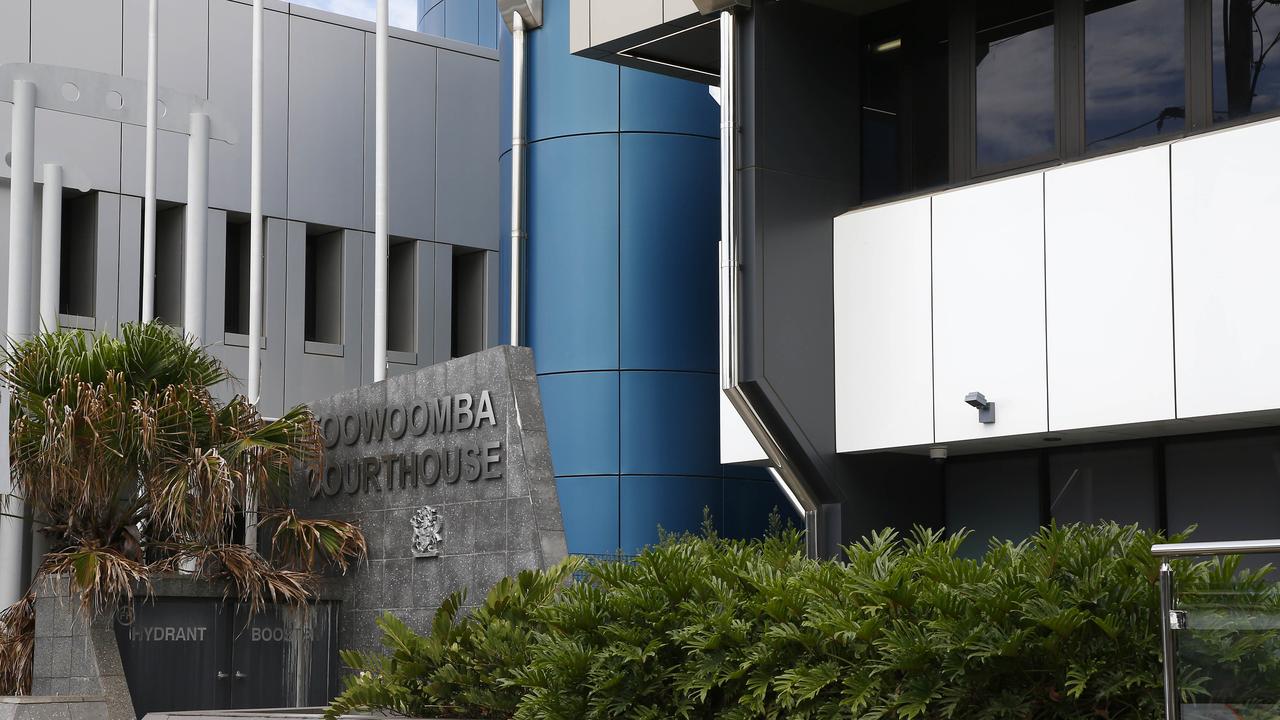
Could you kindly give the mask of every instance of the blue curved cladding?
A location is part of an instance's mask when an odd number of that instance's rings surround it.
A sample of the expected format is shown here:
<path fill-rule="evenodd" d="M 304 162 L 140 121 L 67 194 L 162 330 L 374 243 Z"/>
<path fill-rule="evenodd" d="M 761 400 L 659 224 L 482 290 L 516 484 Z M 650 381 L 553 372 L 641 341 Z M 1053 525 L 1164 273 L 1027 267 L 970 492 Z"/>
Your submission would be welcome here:
<path fill-rule="evenodd" d="M 697 531 L 708 508 L 720 530 L 731 536 L 751 536 L 764 530 L 771 508 L 787 506 L 771 480 L 756 468 L 726 468 L 719 464 L 717 301 L 717 246 L 719 238 L 718 106 L 705 86 L 570 55 L 568 0 L 544 0 L 544 26 L 528 34 L 527 174 L 524 341 L 534 350 L 570 552 L 595 554 L 632 553 L 657 540 L 659 526 L 671 532 Z M 503 188 L 501 202 L 501 323 L 509 329 L 510 147 L 511 39 L 503 28 L 497 43 L 502 64 L 500 137 L 497 144 Z"/>
<path fill-rule="evenodd" d="M 558 495 L 561 507 L 569 552 L 580 555 L 612 555 L 619 549 L 619 479 L 617 475 L 557 477 Z"/>
<path fill-rule="evenodd" d="M 628 474 L 720 476 L 718 429 L 718 376 L 707 373 L 646 371 L 621 373 L 621 473 Z"/>
<path fill-rule="evenodd" d="M 655 132 L 699 135 L 719 139 L 719 106 L 710 93 L 707 85 L 672 78 L 623 66 L 620 70 L 620 130 L 627 132 Z"/>
<path fill-rule="evenodd" d="M 529 150 L 528 181 L 528 228 L 530 240 L 526 257 L 527 308 L 525 341 L 534 349 L 540 374 L 618 368 L 619 194 L 619 139 L 616 133 L 559 138 L 532 144 Z"/>
<path fill-rule="evenodd" d="M 619 372 L 613 371 L 593 372 L 539 375 L 539 384 L 553 462 L 557 476 L 620 474 Z"/>
<path fill-rule="evenodd" d="M 499 17 L 495 0 L 418 0 L 418 30 L 425 33 L 491 48 L 497 47 Z"/>
<path fill-rule="evenodd" d="M 619 67 L 610 64 L 578 57 L 569 53 L 569 23 L 568 0 L 548 0 L 543 3 L 544 25 L 528 34 L 528 110 L 527 137 L 531 142 L 564 136 L 591 133 L 617 132 L 619 128 Z M 503 99 L 509 105 L 509 92 Z"/>
<path fill-rule="evenodd" d="M 718 292 L 714 273 L 718 262 L 719 204 L 718 141 L 696 136 L 642 133 L 621 135 L 620 171 L 620 352 L 623 369 L 657 369 L 718 372 Z"/>

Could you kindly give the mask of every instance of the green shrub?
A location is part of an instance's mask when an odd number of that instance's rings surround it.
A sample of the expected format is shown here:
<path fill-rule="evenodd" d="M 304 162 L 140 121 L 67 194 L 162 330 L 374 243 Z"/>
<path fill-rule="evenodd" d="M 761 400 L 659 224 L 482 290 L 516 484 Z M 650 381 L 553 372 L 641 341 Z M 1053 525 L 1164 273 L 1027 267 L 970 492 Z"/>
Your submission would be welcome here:
<path fill-rule="evenodd" d="M 431 637 L 419 637 L 390 615 L 381 619 L 388 656 L 342 655 L 356 673 L 326 714 L 331 718 L 358 709 L 380 709 L 416 716 L 513 717 L 524 720 L 593 718 L 860 718 L 865 720 L 927 718 L 1156 718 L 1162 713 L 1162 686 L 1157 564 L 1149 548 L 1163 537 L 1131 526 L 1050 526 L 1023 543 L 992 543 L 982 562 L 956 555 L 964 536 L 919 529 L 906 538 L 886 530 L 847 548 L 847 562 L 815 561 L 803 556 L 801 534 L 791 529 L 751 542 L 715 537 L 668 537 L 630 563 L 585 564 L 574 559 L 546 572 L 528 572 L 499 584 L 476 612 L 459 619 L 457 595 L 438 613 Z M 1236 569 L 1232 560 L 1179 567 L 1184 591 L 1213 588 Z M 1250 600 L 1277 607 L 1274 593 L 1259 585 Z M 1273 642 L 1247 651 L 1278 664 Z M 1189 670 L 1192 691 L 1208 691 Z M 585 572 L 585 582 L 567 582 L 575 571 Z M 1229 633 L 1218 638 L 1226 648 L 1235 645 Z"/>

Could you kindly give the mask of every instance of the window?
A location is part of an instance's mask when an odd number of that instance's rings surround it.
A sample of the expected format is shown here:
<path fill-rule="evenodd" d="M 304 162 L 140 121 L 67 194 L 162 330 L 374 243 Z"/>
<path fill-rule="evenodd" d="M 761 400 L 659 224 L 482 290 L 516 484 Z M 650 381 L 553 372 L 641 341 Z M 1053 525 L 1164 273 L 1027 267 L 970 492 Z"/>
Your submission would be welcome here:
<path fill-rule="evenodd" d="M 62 208 L 62 230 L 59 275 L 59 314 L 91 318 L 95 315 L 96 269 L 96 250 L 98 211 L 98 197 L 95 192 L 64 200 Z"/>
<path fill-rule="evenodd" d="M 862 31 L 863 60 L 861 65 L 862 183 L 864 197 L 869 200 L 944 184 L 948 177 L 949 120 L 948 115 L 948 5 L 935 2 L 915 2 L 905 8 L 878 13 L 867 20 Z"/>
<path fill-rule="evenodd" d="M 229 333 L 249 334 L 249 305 L 251 244 L 250 237 L 251 224 L 246 220 L 229 220 L 227 227 L 226 244 L 224 305 L 224 330 Z"/>
<path fill-rule="evenodd" d="M 468 251 L 463 248 L 454 247 L 452 289 L 451 333 L 452 357 L 462 357 L 482 350 L 486 347 L 484 337 L 486 253 L 482 251 Z"/>
<path fill-rule="evenodd" d="M 1219 122 L 1241 119 L 1250 115 L 1280 109 L 1280 24 L 1280 4 L 1250 0 L 1214 0 L 1212 4 L 1213 120 Z"/>
<path fill-rule="evenodd" d="M 1186 112 L 1185 69 L 1186 65 L 1185 12 L 1168 0 L 1086 0 L 1085 5 L 1085 88 L 1086 144 L 1090 151 L 1164 133 L 1183 131 Z"/>
<path fill-rule="evenodd" d="M 1051 517 L 1059 523 L 1090 523 L 1112 521 L 1126 525 L 1136 523 L 1147 529 L 1159 529 L 1160 520 L 1157 506 L 1156 451 L 1147 444 L 1057 451 L 1049 454 L 1049 509 Z"/>
<path fill-rule="evenodd" d="M 1001 454 L 953 458 L 944 465 L 947 531 L 954 533 L 964 528 L 972 532 L 962 546 L 961 555 L 980 558 L 991 538 L 1020 540 L 1034 533 L 1042 521 L 1042 499 L 1040 478 L 1040 459 L 1034 454 Z"/>
<path fill-rule="evenodd" d="M 185 228 L 186 208 L 181 205 L 176 205 L 158 211 L 156 225 L 154 297 L 154 311 L 157 320 L 176 327 L 181 327 L 183 320 L 183 292 Z"/>
<path fill-rule="evenodd" d="M 417 243 L 413 241 L 404 241 L 391 244 L 388 265 L 387 334 L 387 350 L 410 353 L 416 352 L 416 324 L 418 300 L 416 291 L 417 263 Z"/>
<path fill-rule="evenodd" d="M 976 73 L 976 162 L 980 169 L 993 170 L 1050 156 L 1056 149 L 1055 86 L 1055 49 L 1052 2 L 1048 0 L 1012 0 L 999 2 L 979 2 L 975 51 Z"/>
<path fill-rule="evenodd" d="M 305 341 L 338 344 L 343 343 L 343 231 L 325 231 L 309 227 L 305 251 Z"/>

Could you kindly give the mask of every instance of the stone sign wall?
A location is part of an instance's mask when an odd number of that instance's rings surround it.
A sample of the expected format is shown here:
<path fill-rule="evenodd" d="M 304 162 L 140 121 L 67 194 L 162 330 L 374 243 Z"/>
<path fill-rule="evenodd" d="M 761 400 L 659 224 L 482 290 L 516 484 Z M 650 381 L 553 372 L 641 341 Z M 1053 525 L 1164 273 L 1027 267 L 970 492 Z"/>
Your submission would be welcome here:
<path fill-rule="evenodd" d="M 332 579 L 334 594 L 344 602 L 339 627 L 339 648 L 376 650 L 380 634 L 373 621 L 389 610 L 418 630 L 426 630 L 442 600 L 456 590 L 467 589 L 467 606 L 478 605 L 497 580 L 525 569 L 551 566 L 566 556 L 566 545 L 532 355 L 529 349 L 501 346 L 311 403 L 324 435 L 325 455 L 322 468 L 294 476 L 294 505 L 305 515 L 358 522 L 368 539 L 370 560 L 343 577 Z"/>

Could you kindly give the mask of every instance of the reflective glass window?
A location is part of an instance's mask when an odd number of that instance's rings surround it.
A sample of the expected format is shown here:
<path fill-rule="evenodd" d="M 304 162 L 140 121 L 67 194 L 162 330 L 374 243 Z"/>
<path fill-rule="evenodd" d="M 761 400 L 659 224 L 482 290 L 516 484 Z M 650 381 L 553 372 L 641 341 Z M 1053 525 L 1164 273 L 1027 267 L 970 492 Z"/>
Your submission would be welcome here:
<path fill-rule="evenodd" d="M 1086 142 L 1090 151 L 1168 132 L 1182 131 L 1185 117 L 1185 11 L 1181 0 L 1085 0 L 1085 88 Z"/>
<path fill-rule="evenodd" d="M 1055 62 L 1052 2 L 1046 0 L 982 1 L 978 4 L 976 48 L 976 157 L 979 168 L 992 169 L 1050 156 L 1056 147 L 1055 96 Z"/>
<path fill-rule="evenodd" d="M 1126 525 L 1136 523 L 1147 529 L 1158 528 L 1156 465 L 1155 452 L 1148 444 L 1130 446 L 1072 449 L 1054 452 L 1049 455 L 1050 489 L 1050 515 L 1059 523 L 1091 523 L 1111 521 Z"/>
<path fill-rule="evenodd" d="M 1280 37 L 1280 4 L 1266 0 L 1213 0 L 1213 113 L 1215 121 L 1235 119 L 1280 108 Z"/>
<path fill-rule="evenodd" d="M 863 200 L 867 201 L 944 184 L 949 174 L 948 6 L 934 0 L 919 1 L 871 15 L 862 24 L 863 57 L 861 67 L 861 143 Z"/>

